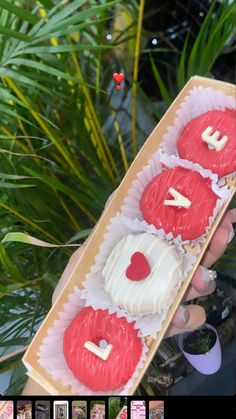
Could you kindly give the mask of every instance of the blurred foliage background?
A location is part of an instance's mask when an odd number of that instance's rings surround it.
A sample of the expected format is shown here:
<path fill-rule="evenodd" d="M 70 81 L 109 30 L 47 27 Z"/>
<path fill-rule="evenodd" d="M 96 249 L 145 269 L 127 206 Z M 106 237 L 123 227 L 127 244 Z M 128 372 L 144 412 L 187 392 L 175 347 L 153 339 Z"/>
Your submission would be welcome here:
<path fill-rule="evenodd" d="M 7 233 L 23 232 L 56 245 L 81 242 L 87 237 L 98 219 L 108 197 L 117 186 L 146 138 L 189 77 L 196 74 L 221 79 L 232 82 L 234 77 L 233 68 L 235 45 L 235 1 L 212 1 L 158 2 L 154 1 L 58 0 L 0 0 L 0 241 Z M 26 376 L 21 357 L 51 306 L 51 295 L 72 252 L 72 248 L 46 249 L 19 243 L 8 242 L 0 245 L 0 357 L 0 374 L 8 372 L 3 390 L 8 395 L 20 393 L 25 384 Z M 112 73 L 122 71 L 126 74 L 120 93 L 115 90 Z M 220 262 L 222 270 L 233 262 L 234 243 Z M 6 360 L 6 354 L 22 347 L 22 352 Z M 155 394 L 144 378 L 142 386 L 149 394 Z"/>

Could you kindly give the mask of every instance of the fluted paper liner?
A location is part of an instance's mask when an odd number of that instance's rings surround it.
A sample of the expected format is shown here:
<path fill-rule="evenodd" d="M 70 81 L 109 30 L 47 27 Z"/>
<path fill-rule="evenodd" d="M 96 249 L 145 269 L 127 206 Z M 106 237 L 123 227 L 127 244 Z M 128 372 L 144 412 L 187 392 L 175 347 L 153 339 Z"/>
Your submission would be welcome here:
<path fill-rule="evenodd" d="M 157 334 L 161 329 L 162 324 L 166 317 L 169 307 L 174 301 L 178 293 L 178 291 L 184 279 L 191 270 L 196 259 L 196 255 L 190 254 L 185 252 L 182 246 L 177 243 L 175 244 L 175 248 L 182 260 L 182 277 L 173 288 L 169 299 L 165 301 L 164 307 L 161 313 L 150 314 L 142 316 L 140 315 L 133 315 L 114 304 L 109 294 L 104 290 L 104 280 L 102 277 L 101 273 L 109 255 L 117 243 L 126 235 L 140 232 L 134 229 L 131 230 L 128 226 L 124 224 L 121 216 L 118 213 L 117 216 L 112 219 L 106 233 L 98 254 L 95 259 L 95 265 L 91 268 L 91 272 L 87 274 L 82 293 L 82 298 L 86 299 L 86 306 L 91 306 L 95 309 L 108 309 L 110 313 L 116 312 L 118 315 L 126 317 L 129 322 L 135 321 L 136 326 L 140 331 L 142 336 L 151 336 L 155 339 Z M 156 235 L 160 239 L 164 240 L 162 235 L 157 230 Z"/>
<path fill-rule="evenodd" d="M 200 243 L 204 242 L 218 213 L 230 195 L 230 189 L 226 186 L 219 187 L 217 184 L 218 180 L 218 176 L 209 170 L 205 169 L 197 163 L 193 163 L 187 160 L 181 159 L 174 155 L 170 156 L 157 150 L 153 155 L 146 166 L 139 172 L 130 189 L 125 200 L 124 204 L 121 209 L 121 214 L 124 224 L 126 225 L 135 232 L 146 232 L 157 235 L 161 238 L 166 239 L 169 243 L 190 244 L 198 245 Z M 143 193 L 146 187 L 152 180 L 155 176 L 162 172 L 163 165 L 171 169 L 179 166 L 199 173 L 204 178 L 209 178 L 211 181 L 211 187 L 213 191 L 218 197 L 213 213 L 209 218 L 209 222 L 205 229 L 205 233 L 194 240 L 182 240 L 181 235 L 174 237 L 172 233 L 166 233 L 164 229 L 158 229 L 153 225 L 145 221 L 140 208 L 140 201 Z"/>
<path fill-rule="evenodd" d="M 71 387 L 71 392 L 86 395 L 90 395 L 94 394 L 98 395 L 113 394 L 111 395 L 124 394 L 128 394 L 129 390 L 133 386 L 133 382 L 137 377 L 145 362 L 148 349 L 143 339 L 139 334 L 142 340 L 143 348 L 141 356 L 132 376 L 125 386 L 115 391 L 111 391 L 107 393 L 103 392 L 94 392 L 79 381 L 68 367 L 63 352 L 63 338 L 65 330 L 70 324 L 74 318 L 84 306 L 84 302 L 81 298 L 81 290 L 75 287 L 74 292 L 69 295 L 67 303 L 63 305 L 63 310 L 58 313 L 58 319 L 54 321 L 53 326 L 48 329 L 47 336 L 43 338 L 42 342 L 39 348 L 38 354 L 39 358 L 38 362 L 54 379 L 58 379 L 65 385 Z M 122 315 L 117 314 L 118 317 L 122 317 Z"/>
<path fill-rule="evenodd" d="M 177 154 L 177 140 L 184 127 L 194 118 L 195 118 L 202 114 L 212 110 L 224 110 L 227 108 L 236 109 L 236 101 L 235 96 L 230 96 L 219 90 L 209 87 L 205 88 L 201 86 L 195 86 L 185 98 L 178 109 L 176 110 L 176 114 L 172 125 L 168 126 L 166 131 L 167 131 L 163 137 L 163 143 L 162 148 L 168 155 Z"/>
<path fill-rule="evenodd" d="M 69 296 L 75 292 L 75 288 L 83 288 L 83 283 L 87 274 L 91 271 L 91 267 L 95 265 L 95 258 L 99 253 L 99 249 L 103 241 L 104 236 L 111 221 L 121 210 L 121 206 L 133 182 L 137 177 L 137 175 L 148 162 L 160 147 L 168 127 L 173 127 L 176 116 L 176 111 L 180 109 L 182 104 L 189 95 L 193 88 L 199 88 L 206 89 L 210 88 L 220 92 L 219 95 L 231 96 L 229 108 L 235 97 L 235 87 L 227 83 L 200 77 L 193 77 L 185 86 L 151 134 L 143 146 L 112 198 L 109 204 L 104 211 L 97 225 L 91 235 L 81 258 L 74 262 L 70 261 L 67 267 L 69 274 L 68 280 L 57 300 L 39 329 L 24 357 L 23 361 L 28 370 L 28 375 L 47 391 L 51 394 L 58 395 L 82 395 L 83 390 L 73 391 L 71 385 L 75 385 L 73 382 L 68 384 L 62 381 L 58 374 L 54 377 L 49 373 L 47 369 L 39 363 L 39 347 L 42 351 L 42 346 L 46 337 L 50 346 L 50 338 L 54 342 L 55 322 L 60 322 L 59 313 L 63 311 L 64 305 L 68 303 Z M 136 377 L 132 376 L 132 382 L 127 390 L 127 394 L 133 394 L 143 377 L 170 324 L 172 318 L 177 308 L 181 302 L 204 253 L 209 245 L 209 243 L 215 232 L 232 198 L 235 191 L 235 187 L 234 178 L 232 178 L 230 196 L 219 212 L 204 242 L 200 244 L 200 251 L 196 254 L 195 247 L 187 246 L 189 252 L 195 254 L 196 259 L 191 270 L 183 282 L 173 303 L 169 309 L 166 318 L 162 324 L 162 328 L 158 333 L 155 340 L 148 336 L 145 340 L 148 350 L 143 366 L 139 370 Z M 48 336 L 48 332 L 52 327 L 52 335 Z M 168 153 L 175 152 L 168 149 Z M 60 338 L 55 333 L 55 338 Z M 54 351 L 54 357 L 57 358 Z"/>

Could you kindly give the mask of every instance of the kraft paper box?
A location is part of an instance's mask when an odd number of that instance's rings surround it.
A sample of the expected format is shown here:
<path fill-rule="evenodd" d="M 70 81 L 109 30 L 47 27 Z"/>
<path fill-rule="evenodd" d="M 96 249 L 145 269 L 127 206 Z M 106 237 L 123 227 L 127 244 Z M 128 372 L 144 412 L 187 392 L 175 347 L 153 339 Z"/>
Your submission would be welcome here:
<path fill-rule="evenodd" d="M 176 113 L 185 99 L 194 89 L 199 88 L 206 89 L 210 88 L 215 90 L 219 94 L 223 94 L 235 101 L 236 90 L 234 85 L 227 83 L 196 76 L 191 78 L 177 97 L 150 135 L 135 159 L 109 204 L 102 215 L 92 234 L 87 242 L 85 250 L 81 258 L 72 270 L 68 281 L 53 307 L 51 309 L 32 342 L 23 359 L 23 361 L 28 370 L 28 375 L 47 391 L 51 394 L 56 395 L 62 395 L 83 394 L 78 392 L 72 391 L 71 386 L 59 379 L 54 379 L 48 371 L 39 364 L 39 357 L 38 352 L 43 340 L 47 336 L 48 330 L 52 327 L 63 307 L 68 302 L 68 298 L 74 291 L 75 287 L 83 288 L 83 283 L 86 276 L 95 262 L 95 258 L 104 239 L 106 228 L 110 223 L 112 218 L 120 211 L 129 190 L 138 173 L 146 166 L 153 155 L 159 148 L 167 131 L 167 127 L 172 126 L 176 117 Z M 233 175 L 226 178 L 226 186 L 228 189 L 228 194 L 224 204 L 221 208 L 209 231 L 201 244 L 191 270 L 187 275 L 182 284 L 174 301 L 168 310 L 167 315 L 155 339 L 150 336 L 145 337 L 147 351 L 145 361 L 137 376 L 133 380 L 132 384 L 127 394 L 134 394 L 135 391 L 153 358 L 170 324 L 171 320 L 185 293 L 208 245 L 217 228 L 235 192 L 235 177 Z M 195 250 L 187 246 L 185 250 L 190 253 Z M 94 394 L 91 390 L 90 394 Z"/>

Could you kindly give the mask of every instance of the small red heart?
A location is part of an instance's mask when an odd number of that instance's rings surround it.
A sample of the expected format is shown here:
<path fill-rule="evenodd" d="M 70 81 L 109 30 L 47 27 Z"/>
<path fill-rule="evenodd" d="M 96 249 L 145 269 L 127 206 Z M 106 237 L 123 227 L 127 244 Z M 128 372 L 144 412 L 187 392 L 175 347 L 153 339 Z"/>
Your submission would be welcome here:
<path fill-rule="evenodd" d="M 121 86 L 119 85 L 117 85 L 116 88 L 117 91 L 120 91 L 121 90 Z"/>
<path fill-rule="evenodd" d="M 150 266 L 145 256 L 140 252 L 135 252 L 131 257 L 131 262 L 126 271 L 126 277 L 131 280 L 137 281 L 142 280 L 147 277 L 150 273 L 151 271 Z"/>
<path fill-rule="evenodd" d="M 121 83 L 123 81 L 124 77 L 124 73 L 120 72 L 122 73 L 113 73 L 113 78 L 116 83 Z"/>

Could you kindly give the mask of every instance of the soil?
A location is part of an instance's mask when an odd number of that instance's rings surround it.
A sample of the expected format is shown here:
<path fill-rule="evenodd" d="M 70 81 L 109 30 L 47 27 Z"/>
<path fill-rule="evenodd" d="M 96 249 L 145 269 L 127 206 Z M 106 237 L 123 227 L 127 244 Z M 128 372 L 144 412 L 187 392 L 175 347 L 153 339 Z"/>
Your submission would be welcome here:
<path fill-rule="evenodd" d="M 210 329 L 206 329 L 197 330 L 187 336 L 183 343 L 183 347 L 184 351 L 190 354 L 203 354 L 207 352 L 213 347 L 215 343 L 217 338 L 215 332 Z M 206 343 L 207 340 L 207 345 Z"/>

